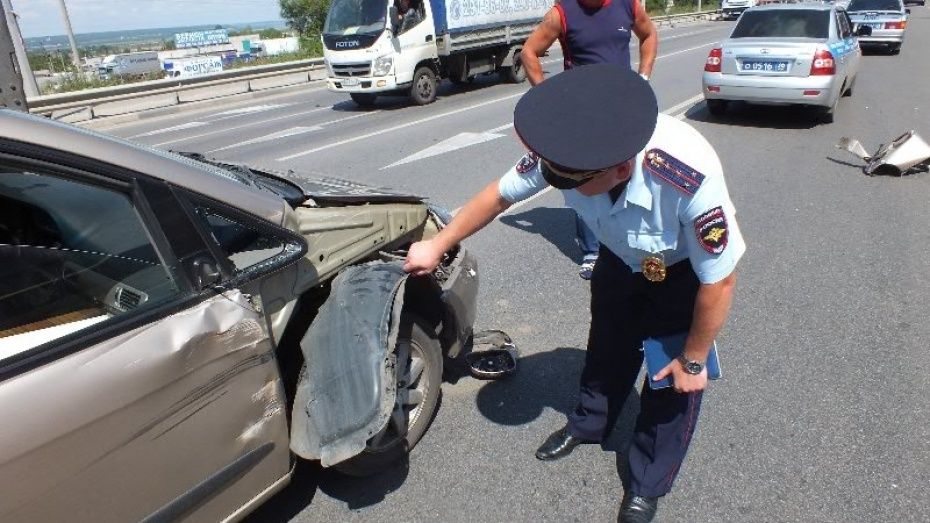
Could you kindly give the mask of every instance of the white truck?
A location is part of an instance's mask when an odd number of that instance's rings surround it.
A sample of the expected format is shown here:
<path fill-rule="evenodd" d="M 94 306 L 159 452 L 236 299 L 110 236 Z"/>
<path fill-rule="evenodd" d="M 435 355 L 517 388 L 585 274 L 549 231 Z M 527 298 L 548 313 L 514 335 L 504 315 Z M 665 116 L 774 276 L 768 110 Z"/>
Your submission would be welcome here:
<path fill-rule="evenodd" d="M 526 75 L 519 59 L 519 52 L 526 39 L 553 4 L 553 0 L 396 0 L 404 4 L 395 4 L 395 0 L 332 0 L 322 37 L 330 91 L 347 93 L 360 106 L 371 106 L 379 95 L 408 94 L 414 103 L 421 105 L 432 103 L 436 99 L 438 81 L 446 77 L 455 83 L 467 83 L 477 75 L 497 72 L 510 82 L 524 82 Z"/>
<path fill-rule="evenodd" d="M 185 78 L 199 76 L 222 71 L 223 69 L 223 63 L 221 58 L 217 56 L 197 56 L 191 57 L 165 60 L 163 65 L 167 78 Z"/>
<path fill-rule="evenodd" d="M 748 8 L 756 6 L 759 2 L 756 0 L 721 0 L 721 14 L 724 19 L 737 18 Z"/>
<path fill-rule="evenodd" d="M 98 66 L 98 76 L 102 79 L 107 79 L 112 77 L 127 76 L 137 76 L 157 72 L 162 68 L 156 51 L 147 51 L 145 52 L 126 53 L 106 56 Z"/>

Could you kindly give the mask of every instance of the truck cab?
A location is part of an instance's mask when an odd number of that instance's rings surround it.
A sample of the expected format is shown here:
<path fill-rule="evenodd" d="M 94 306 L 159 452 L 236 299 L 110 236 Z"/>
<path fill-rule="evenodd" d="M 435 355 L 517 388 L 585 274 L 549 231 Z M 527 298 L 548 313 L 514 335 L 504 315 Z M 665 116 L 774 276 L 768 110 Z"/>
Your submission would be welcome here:
<path fill-rule="evenodd" d="M 521 82 L 526 77 L 519 63 L 519 52 L 524 41 L 551 5 L 551 1 L 542 1 L 519 11 L 497 14 L 472 13 L 462 8 L 461 3 L 442 0 L 333 0 L 323 31 L 324 58 L 330 91 L 348 93 L 357 104 L 365 106 L 372 105 L 377 96 L 387 94 L 408 94 L 415 104 L 424 105 L 435 100 L 438 81 L 445 77 L 457 83 L 466 83 L 479 74 L 499 72 L 512 81 Z"/>

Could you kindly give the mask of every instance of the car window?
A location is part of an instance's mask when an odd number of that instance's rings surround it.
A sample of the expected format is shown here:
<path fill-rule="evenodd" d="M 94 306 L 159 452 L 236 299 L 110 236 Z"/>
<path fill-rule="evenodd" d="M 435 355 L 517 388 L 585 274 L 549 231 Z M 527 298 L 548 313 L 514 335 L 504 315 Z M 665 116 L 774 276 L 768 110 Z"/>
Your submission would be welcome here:
<path fill-rule="evenodd" d="M 847 14 L 841 11 L 838 14 L 839 22 L 841 30 L 841 38 L 847 38 L 853 36 L 852 25 Z"/>
<path fill-rule="evenodd" d="M 178 294 L 179 288 L 168 269 L 159 256 L 130 197 L 125 193 L 44 172 L 35 172 L 0 163 L 0 359 L 90 326 L 172 298 Z"/>
<path fill-rule="evenodd" d="M 258 231 L 244 224 L 242 220 L 237 220 L 220 211 L 205 205 L 198 205 L 196 209 L 198 214 L 206 223 L 214 241 L 227 256 L 237 271 L 242 271 L 271 259 L 283 253 L 287 243 L 281 238 Z"/>
<path fill-rule="evenodd" d="M 899 0 L 852 0 L 847 7 L 847 11 L 878 11 L 883 10 L 898 11 L 902 11 L 903 9 Z"/>
<path fill-rule="evenodd" d="M 743 13 L 730 38 L 777 37 L 827 38 L 829 34 L 830 18 L 830 10 L 777 9 L 772 10 L 748 11 Z"/>

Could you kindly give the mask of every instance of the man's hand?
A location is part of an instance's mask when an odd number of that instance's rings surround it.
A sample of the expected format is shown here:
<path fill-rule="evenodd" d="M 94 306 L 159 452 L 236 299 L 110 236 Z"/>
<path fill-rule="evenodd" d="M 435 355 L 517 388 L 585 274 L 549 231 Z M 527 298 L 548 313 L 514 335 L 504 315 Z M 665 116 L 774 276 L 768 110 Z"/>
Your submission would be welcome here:
<path fill-rule="evenodd" d="M 403 267 L 404 271 L 412 274 L 415 276 L 424 276 L 432 273 L 440 263 L 443 251 L 436 246 L 430 239 L 412 244 L 409 250 Z"/>
<path fill-rule="evenodd" d="M 706 367 L 698 374 L 690 374 L 685 371 L 680 361 L 674 359 L 653 377 L 653 381 L 659 381 L 670 375 L 672 376 L 673 384 L 673 388 L 680 393 L 689 393 L 705 390 L 707 383 L 707 371 Z"/>

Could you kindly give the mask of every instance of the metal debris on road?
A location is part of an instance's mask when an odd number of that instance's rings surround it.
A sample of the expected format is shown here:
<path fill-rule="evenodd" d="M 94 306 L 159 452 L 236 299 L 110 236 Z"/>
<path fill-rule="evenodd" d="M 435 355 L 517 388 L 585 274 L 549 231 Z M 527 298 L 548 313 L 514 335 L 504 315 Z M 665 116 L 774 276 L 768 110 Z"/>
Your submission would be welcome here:
<path fill-rule="evenodd" d="M 471 375 L 475 378 L 489 380 L 499 379 L 515 373 L 518 354 L 517 348 L 510 337 L 501 330 L 488 330 L 475 333 L 473 337 L 473 344 L 472 351 L 465 355 Z"/>
<path fill-rule="evenodd" d="M 911 130 L 886 144 L 882 144 L 874 155 L 869 155 L 866 150 L 858 140 L 846 137 L 842 137 L 836 147 L 849 152 L 855 155 L 867 163 L 862 170 L 870 176 L 878 174 L 902 176 L 930 170 L 930 147 L 915 131 Z"/>

